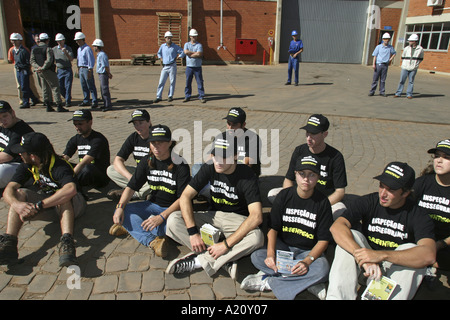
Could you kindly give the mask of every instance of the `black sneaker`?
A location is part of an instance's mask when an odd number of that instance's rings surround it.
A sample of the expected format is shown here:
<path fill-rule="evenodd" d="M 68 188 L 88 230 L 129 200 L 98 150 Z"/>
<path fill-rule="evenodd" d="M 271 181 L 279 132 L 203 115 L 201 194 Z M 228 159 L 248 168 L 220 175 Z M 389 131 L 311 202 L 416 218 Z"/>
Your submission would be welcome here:
<path fill-rule="evenodd" d="M 18 241 L 17 237 L 12 235 L 6 234 L 2 234 L 4 235 L 0 235 L 0 264 L 3 265 L 8 264 L 12 262 L 17 261 L 18 257 L 18 251 L 17 247 Z"/>
<path fill-rule="evenodd" d="M 64 108 L 62 105 L 58 105 L 57 108 L 57 112 L 69 112 L 69 110 Z"/>
<path fill-rule="evenodd" d="M 157 103 L 163 100 L 159 98 L 157 98 L 153 100 L 153 103 Z"/>
<path fill-rule="evenodd" d="M 166 270 L 166 273 L 171 274 L 177 273 L 177 274 L 186 272 L 190 272 L 194 270 L 195 268 L 195 263 L 194 259 L 196 258 L 196 253 L 192 252 L 180 258 L 176 259 L 169 263 L 169 264 Z"/>
<path fill-rule="evenodd" d="M 76 256 L 76 252 L 74 240 L 71 234 L 66 233 L 61 237 L 60 241 L 59 252 L 60 257 L 59 258 L 59 266 L 61 267 L 73 265 L 77 265 L 78 264 Z"/>
<path fill-rule="evenodd" d="M 168 97 L 168 100 L 166 101 L 171 102 L 173 101 L 173 97 Z"/>
<path fill-rule="evenodd" d="M 190 100 L 190 98 L 185 98 L 183 101 L 183 103 L 189 102 Z"/>

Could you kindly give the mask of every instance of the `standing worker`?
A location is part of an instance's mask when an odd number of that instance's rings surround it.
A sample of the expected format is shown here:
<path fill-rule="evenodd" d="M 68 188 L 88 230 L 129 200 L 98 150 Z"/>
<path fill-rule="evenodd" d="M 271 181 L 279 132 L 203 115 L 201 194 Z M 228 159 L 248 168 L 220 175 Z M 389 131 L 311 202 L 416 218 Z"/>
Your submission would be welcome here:
<path fill-rule="evenodd" d="M 205 95 L 203 83 L 202 68 L 203 49 L 202 45 L 197 41 L 198 33 L 196 29 L 191 29 L 189 33 L 190 38 L 190 42 L 187 42 L 184 46 L 184 52 L 186 55 L 186 79 L 185 98 L 182 102 L 186 102 L 190 101 L 191 96 L 192 92 L 192 80 L 194 75 L 196 80 L 198 88 L 198 97 L 201 102 L 205 103 L 206 101 L 204 97 Z"/>
<path fill-rule="evenodd" d="M 112 109 L 111 97 L 109 87 L 109 79 L 112 79 L 113 75 L 111 74 L 110 69 L 109 60 L 107 54 L 103 51 L 104 45 L 103 41 L 100 39 L 95 39 L 92 45 L 94 49 L 97 54 L 97 67 L 96 71 L 99 77 L 101 93 L 104 104 L 103 108 L 102 108 L 104 112 Z"/>
<path fill-rule="evenodd" d="M 424 53 L 424 49 L 418 43 L 419 38 L 417 34 L 412 34 L 408 39 L 409 45 L 404 48 L 401 58 L 402 60 L 400 82 L 397 91 L 394 96 L 394 98 L 400 97 L 404 87 L 404 84 L 407 78 L 409 80 L 407 88 L 406 95 L 408 99 L 412 99 L 412 95 L 414 86 L 414 81 L 419 65 L 423 61 Z"/>
<path fill-rule="evenodd" d="M 70 108 L 71 104 L 71 93 L 73 80 L 72 61 L 74 60 L 74 56 L 73 51 L 71 47 L 65 44 L 65 38 L 63 34 L 59 33 L 54 37 L 58 45 L 53 47 L 53 51 L 55 59 L 57 70 L 57 75 L 59 82 L 60 91 L 61 95 L 65 98 L 65 106 Z"/>
<path fill-rule="evenodd" d="M 86 44 L 85 39 L 85 35 L 81 32 L 76 32 L 74 39 L 79 47 L 77 53 L 78 72 L 83 93 L 83 102 L 78 106 L 90 106 L 90 94 L 92 94 L 92 108 L 98 107 L 97 92 L 93 75 L 93 70 L 95 63 L 95 58 L 92 49 Z"/>
<path fill-rule="evenodd" d="M 177 69 L 176 59 L 179 57 L 181 58 L 185 56 L 182 48 L 172 42 L 173 35 L 169 30 L 165 34 L 165 43 L 161 45 L 157 54 L 162 64 L 163 68 L 161 72 L 160 78 L 157 90 L 157 98 L 152 102 L 157 103 L 162 101 L 162 93 L 168 76 L 170 79 L 170 87 L 168 95 L 168 102 L 173 101 L 173 97 L 175 89 Z"/>
<path fill-rule="evenodd" d="M 383 42 L 376 47 L 373 52 L 373 70 L 374 68 L 373 80 L 369 94 L 369 96 L 373 96 L 377 88 L 378 80 L 380 81 L 380 88 L 379 86 L 380 95 L 386 97 L 385 90 L 385 83 L 388 71 L 388 67 L 395 56 L 396 52 L 394 48 L 389 43 L 391 37 L 389 33 L 384 33 L 382 37 Z"/>
<path fill-rule="evenodd" d="M 62 100 L 61 98 L 58 80 L 55 70 L 56 70 L 55 59 L 53 51 L 49 46 L 49 36 L 45 33 L 41 33 L 39 36 L 39 45 L 32 50 L 30 60 L 31 64 L 38 76 L 41 80 L 44 103 L 47 108 L 47 112 L 51 112 L 55 110 L 52 107 L 52 101 L 54 100 L 57 106 L 57 112 L 67 112 L 68 110 L 62 107 Z"/>
<path fill-rule="evenodd" d="M 23 39 L 21 35 L 17 33 L 11 33 L 10 40 L 14 46 L 12 47 L 11 51 L 11 56 L 10 61 L 14 62 L 16 82 L 20 92 L 19 95 L 19 99 L 21 100 L 21 104 L 20 108 L 30 108 L 30 98 L 32 101 L 32 105 L 36 104 L 38 100 L 33 93 L 30 87 L 30 75 L 32 76 L 31 70 L 30 59 L 30 55 L 29 50 L 25 48 L 22 44 Z"/>
<path fill-rule="evenodd" d="M 285 85 L 291 85 L 292 72 L 294 69 L 295 82 L 295 86 L 298 86 L 299 80 L 299 67 L 300 55 L 303 51 L 303 45 L 302 40 L 299 39 L 297 30 L 293 30 L 291 34 L 292 38 L 289 48 L 288 53 L 289 51 L 288 70 L 288 79 Z"/>

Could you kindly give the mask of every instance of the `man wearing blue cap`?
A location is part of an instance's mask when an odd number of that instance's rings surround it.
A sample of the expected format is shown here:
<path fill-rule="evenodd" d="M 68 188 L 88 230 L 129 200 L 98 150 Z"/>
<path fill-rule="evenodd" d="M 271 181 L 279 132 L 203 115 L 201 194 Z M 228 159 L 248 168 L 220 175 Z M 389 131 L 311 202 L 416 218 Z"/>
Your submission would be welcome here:
<path fill-rule="evenodd" d="M 295 85 L 298 86 L 299 78 L 299 66 L 300 54 L 303 50 L 303 45 L 302 41 L 298 37 L 298 32 L 294 29 L 291 34 L 293 40 L 290 42 L 289 51 L 288 49 L 289 54 L 288 67 L 288 79 L 285 85 L 290 85 L 291 83 L 292 74 L 292 70 L 294 70 L 295 80 Z"/>

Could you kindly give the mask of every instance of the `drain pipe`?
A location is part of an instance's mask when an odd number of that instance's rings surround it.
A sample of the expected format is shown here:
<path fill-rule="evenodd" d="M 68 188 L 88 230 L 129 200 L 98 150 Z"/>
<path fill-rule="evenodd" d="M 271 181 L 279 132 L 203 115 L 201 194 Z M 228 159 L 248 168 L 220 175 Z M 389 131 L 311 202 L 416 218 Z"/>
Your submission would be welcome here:
<path fill-rule="evenodd" d="M 220 9 L 220 44 L 217 49 L 217 50 L 221 50 L 219 49 L 221 48 L 225 50 L 226 50 L 226 48 L 223 44 L 223 0 L 221 0 Z"/>

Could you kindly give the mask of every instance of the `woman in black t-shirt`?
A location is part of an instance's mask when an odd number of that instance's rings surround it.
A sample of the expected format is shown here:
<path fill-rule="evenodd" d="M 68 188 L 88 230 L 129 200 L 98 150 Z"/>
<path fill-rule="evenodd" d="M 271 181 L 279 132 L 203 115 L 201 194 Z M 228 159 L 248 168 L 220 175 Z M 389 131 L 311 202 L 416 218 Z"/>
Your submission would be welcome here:
<path fill-rule="evenodd" d="M 270 215 L 267 248 L 255 251 L 251 256 L 252 263 L 264 274 L 260 273 L 246 277 L 241 284 L 241 289 L 258 290 L 272 290 L 278 299 L 291 300 L 300 292 L 312 286 L 316 287 L 310 291 L 317 295 L 320 299 L 324 299 L 326 294 L 325 287 L 313 286 L 327 280 L 329 265 L 323 254 L 332 238 L 329 229 L 332 223 L 331 205 L 327 197 L 315 189 L 320 174 L 320 165 L 314 157 L 306 156 L 298 160 L 295 166 L 295 176 L 297 185 L 283 190 L 276 197 Z M 292 267 L 286 267 L 281 255 L 292 255 Z"/>
<path fill-rule="evenodd" d="M 433 155 L 433 163 L 423 170 L 421 177 L 417 178 L 413 187 L 414 192 L 418 205 L 426 210 L 434 222 L 437 250 L 436 263 L 432 266 L 439 268 L 450 270 L 450 178 L 450 138 L 439 142 L 434 148 L 427 151 Z"/>
<path fill-rule="evenodd" d="M 163 257 L 167 254 L 165 244 L 166 221 L 170 214 L 179 209 L 179 197 L 190 179 L 190 170 L 188 165 L 183 162 L 179 164 L 173 163 L 173 158 L 172 151 L 175 144 L 171 139 L 171 133 L 169 127 L 158 125 L 150 128 L 150 153 L 140 161 L 132 177 L 124 191 L 116 207 L 113 219 L 114 223 L 110 230 L 110 234 L 119 235 L 124 233 L 121 226 L 143 245 L 153 248 L 156 254 Z M 150 201 L 128 203 L 136 190 L 140 189 L 146 181 L 152 190 Z"/>

